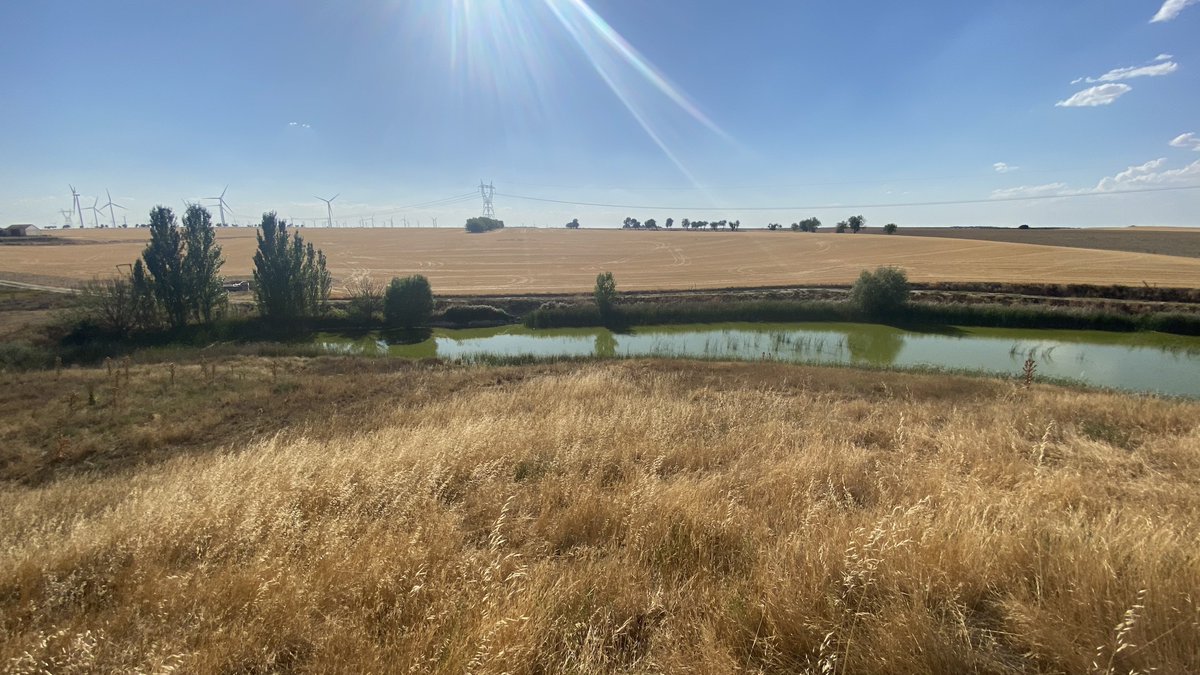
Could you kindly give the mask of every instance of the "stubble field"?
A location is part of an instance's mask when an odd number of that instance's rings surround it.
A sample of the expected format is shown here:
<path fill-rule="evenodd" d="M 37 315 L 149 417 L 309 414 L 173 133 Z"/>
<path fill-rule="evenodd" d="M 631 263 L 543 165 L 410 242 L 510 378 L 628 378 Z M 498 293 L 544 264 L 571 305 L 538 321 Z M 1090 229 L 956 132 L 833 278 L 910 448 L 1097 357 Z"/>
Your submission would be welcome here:
<path fill-rule="evenodd" d="M 898 233 L 905 236 L 935 237 L 1093 249 L 1156 254 L 1200 258 L 1200 228 L 1150 228 L 1140 227 L 1117 229 L 1089 228 L 1032 229 L 1022 230 L 1015 228 L 904 228 Z"/>
<path fill-rule="evenodd" d="M 611 270 L 624 290 L 657 290 L 851 283 L 863 269 L 883 265 L 901 265 L 915 282 L 968 281 L 1149 285 L 1200 288 L 1200 259 L 1140 253 L 943 238 L 751 231 L 717 232 L 511 229 L 487 234 L 469 234 L 457 229 L 307 229 L 298 231 L 327 254 L 335 279 L 363 269 L 380 279 L 417 273 L 427 276 L 438 294 L 588 292 L 598 272 Z M 59 246 L 0 246 L 0 278 L 69 284 L 115 273 L 117 265 L 136 260 L 147 236 L 146 230 L 77 230 L 53 234 L 73 243 Z M 252 228 L 221 230 L 219 237 L 227 261 L 223 271 L 227 276 L 245 278 L 250 275 L 256 234 Z"/>

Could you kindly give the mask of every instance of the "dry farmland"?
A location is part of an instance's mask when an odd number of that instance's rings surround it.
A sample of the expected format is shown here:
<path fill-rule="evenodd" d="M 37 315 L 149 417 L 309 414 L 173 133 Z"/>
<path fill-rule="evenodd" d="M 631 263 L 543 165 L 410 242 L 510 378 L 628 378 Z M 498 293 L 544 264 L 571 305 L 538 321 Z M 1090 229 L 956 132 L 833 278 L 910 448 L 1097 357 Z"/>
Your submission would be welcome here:
<path fill-rule="evenodd" d="M 1200 229 L 1188 228 L 1143 228 L 1113 229 L 1091 228 L 1026 229 L 1010 228 L 902 228 L 898 233 L 907 236 L 938 237 L 1107 250 L 1147 253 L 1200 258 Z"/>
<path fill-rule="evenodd" d="M 881 265 L 901 265 L 914 281 L 973 281 L 1112 284 L 1200 287 L 1200 259 L 1140 253 L 929 237 L 874 236 L 753 231 L 715 232 L 511 229 L 487 234 L 469 234 L 457 229 L 305 229 L 301 234 L 326 252 L 334 277 L 342 278 L 356 270 L 368 270 L 380 278 L 417 273 L 428 276 L 438 294 L 579 292 L 590 290 L 598 271 L 613 271 L 622 289 L 677 289 L 849 283 L 865 268 Z M 0 278 L 71 283 L 114 272 L 118 264 L 135 261 L 147 236 L 146 230 L 80 230 L 55 233 L 71 245 L 0 247 Z M 255 242 L 254 229 L 230 229 L 219 232 L 227 261 L 223 272 L 232 277 L 249 277 Z"/>

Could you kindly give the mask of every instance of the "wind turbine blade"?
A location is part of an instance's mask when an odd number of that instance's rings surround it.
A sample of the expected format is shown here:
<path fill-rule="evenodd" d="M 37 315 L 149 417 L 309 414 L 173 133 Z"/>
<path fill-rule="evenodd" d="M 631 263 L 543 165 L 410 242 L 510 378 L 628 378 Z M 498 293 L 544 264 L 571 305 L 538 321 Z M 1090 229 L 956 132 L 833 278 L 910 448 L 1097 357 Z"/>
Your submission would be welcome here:
<path fill-rule="evenodd" d="M 333 197 L 328 200 L 331 202 L 337 199 L 340 195 L 340 193 L 338 193 Z"/>
<path fill-rule="evenodd" d="M 228 183 L 223 190 L 220 196 L 223 198 L 228 189 Z"/>
<path fill-rule="evenodd" d="M 117 208 L 125 209 L 127 208 L 119 204 L 112 203 L 111 206 L 113 206 Z"/>

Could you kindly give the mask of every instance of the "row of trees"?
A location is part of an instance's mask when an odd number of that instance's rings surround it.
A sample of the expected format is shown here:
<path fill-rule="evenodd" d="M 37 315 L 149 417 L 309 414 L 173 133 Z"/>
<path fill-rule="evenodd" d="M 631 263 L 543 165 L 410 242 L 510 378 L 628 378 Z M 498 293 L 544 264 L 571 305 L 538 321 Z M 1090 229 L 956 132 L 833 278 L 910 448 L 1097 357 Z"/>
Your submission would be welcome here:
<path fill-rule="evenodd" d="M 218 319 L 227 306 L 227 296 L 220 270 L 225 262 L 210 211 L 200 205 L 189 205 L 180 223 L 171 208 L 159 205 L 150 211 L 150 239 L 140 258 L 131 265 L 128 274 L 91 284 L 83 290 L 84 310 L 88 319 L 111 331 L 121 333 L 166 327 L 177 329 L 190 323 L 209 324 Z M 289 231 L 286 223 L 273 212 L 264 214 L 257 237 L 253 276 L 255 300 L 261 316 L 271 319 L 290 319 L 320 315 L 327 309 L 332 282 L 324 254 Z"/>
<path fill-rule="evenodd" d="M 682 229 L 701 229 L 708 228 L 715 230 L 727 228 L 734 232 L 741 226 L 740 220 L 732 221 L 725 220 L 715 221 L 703 221 L 697 220 L 693 221 L 685 218 L 679 222 Z M 656 219 L 650 218 L 643 222 L 631 217 L 626 217 L 623 222 L 623 229 L 660 229 Z M 671 229 L 675 223 L 674 218 L 667 218 L 663 224 L 664 228 Z M 571 224 L 567 227 L 578 227 L 577 219 Z"/>
<path fill-rule="evenodd" d="M 713 221 L 691 220 L 685 218 L 680 221 L 680 228 L 694 230 L 707 228 L 712 230 L 727 229 L 737 231 L 741 225 L 740 220 L 731 221 L 725 220 Z M 835 231 L 841 233 L 848 231 L 857 233 L 866 227 L 866 218 L 861 215 L 856 215 L 836 224 Z M 659 229 L 659 223 L 653 218 L 643 221 L 627 216 L 623 221 L 622 229 Z M 790 230 L 798 232 L 817 232 L 822 224 L 818 218 L 812 217 L 790 224 Z M 893 234 L 899 229 L 895 223 L 889 223 L 882 228 L 886 234 Z M 581 226 L 577 217 L 565 225 L 568 229 L 577 229 Z M 769 223 L 766 228 L 773 231 L 785 229 L 783 225 L 778 223 Z M 667 218 L 662 225 L 669 230 L 675 223 L 674 218 Z"/>

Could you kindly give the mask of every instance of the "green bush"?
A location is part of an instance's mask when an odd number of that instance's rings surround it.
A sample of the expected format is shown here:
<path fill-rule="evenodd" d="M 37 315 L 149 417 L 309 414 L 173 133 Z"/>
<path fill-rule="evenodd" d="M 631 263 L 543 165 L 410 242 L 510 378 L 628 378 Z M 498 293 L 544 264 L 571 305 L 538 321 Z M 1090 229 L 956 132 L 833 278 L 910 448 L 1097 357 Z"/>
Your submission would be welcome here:
<path fill-rule="evenodd" d="M 504 222 L 497 219 L 485 217 L 474 217 L 467 220 L 465 228 L 467 232 L 476 233 L 481 233 L 504 228 Z"/>
<path fill-rule="evenodd" d="M 420 274 L 403 278 L 392 278 L 384 294 L 383 310 L 385 321 L 389 326 L 410 328 L 427 325 L 432 315 L 434 304 L 431 286 L 426 278 Z"/>
<path fill-rule="evenodd" d="M 908 300 L 910 292 L 910 286 L 904 271 L 895 267 L 879 267 L 873 272 L 864 270 L 850 291 L 851 302 L 868 316 L 875 318 L 894 316 L 904 307 Z"/>
<path fill-rule="evenodd" d="M 49 368 L 54 362 L 53 354 L 45 348 L 32 345 L 26 342 L 7 342 L 0 344 L 0 372 L 28 370 Z"/>

